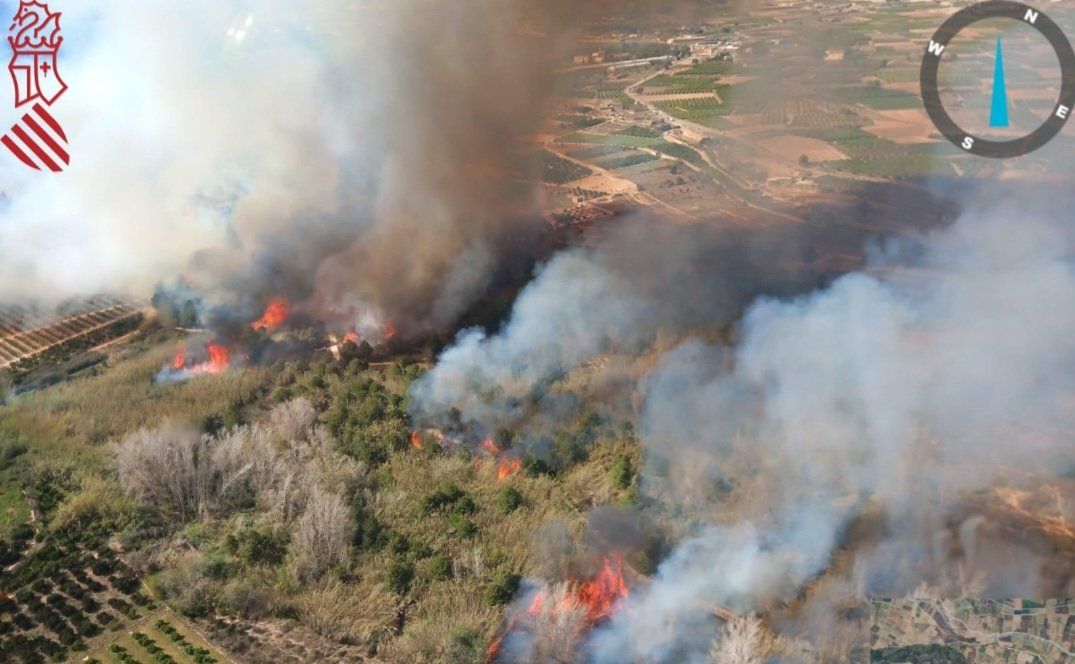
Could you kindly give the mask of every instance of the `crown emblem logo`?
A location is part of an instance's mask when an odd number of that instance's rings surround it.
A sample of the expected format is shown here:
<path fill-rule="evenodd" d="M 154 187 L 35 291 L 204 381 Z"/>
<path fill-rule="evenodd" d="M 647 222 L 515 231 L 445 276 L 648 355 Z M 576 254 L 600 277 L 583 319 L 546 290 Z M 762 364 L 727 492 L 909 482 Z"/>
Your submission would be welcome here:
<path fill-rule="evenodd" d="M 15 108 L 32 103 L 22 116 L 0 140 L 0 144 L 31 169 L 61 172 L 71 162 L 67 150 L 67 136 L 59 123 L 48 109 L 68 88 L 58 72 L 58 54 L 63 41 L 60 25 L 61 13 L 50 11 L 48 5 L 37 0 L 21 0 L 10 26 L 8 40 L 14 54 L 8 66 L 15 89 Z"/>
<path fill-rule="evenodd" d="M 33 0 L 22 0 L 9 28 L 8 40 L 13 52 L 13 57 L 9 67 L 16 89 L 16 107 L 38 99 L 50 105 L 68 89 L 57 69 L 58 52 L 63 42 L 60 25 L 61 12 L 51 12 L 47 4 Z"/>

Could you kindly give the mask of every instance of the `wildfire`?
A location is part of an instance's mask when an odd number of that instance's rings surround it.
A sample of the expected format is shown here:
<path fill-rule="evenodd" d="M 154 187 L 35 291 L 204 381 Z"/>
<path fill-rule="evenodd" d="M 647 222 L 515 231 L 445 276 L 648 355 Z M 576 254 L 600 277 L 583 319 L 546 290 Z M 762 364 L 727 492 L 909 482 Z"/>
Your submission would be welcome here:
<path fill-rule="evenodd" d="M 290 305 L 285 299 L 273 299 L 268 304 L 261 318 L 251 324 L 251 327 L 256 330 L 270 330 L 277 329 L 285 323 L 290 313 Z"/>
<path fill-rule="evenodd" d="M 171 371 L 180 375 L 177 377 L 191 377 L 201 375 L 224 373 L 229 367 L 230 361 L 230 352 L 228 348 L 215 342 L 210 342 L 205 347 L 208 358 L 206 361 L 189 365 L 185 347 L 178 347 L 170 365 Z"/>
<path fill-rule="evenodd" d="M 491 438 L 486 437 L 479 444 L 480 449 L 490 456 L 495 457 L 497 461 L 496 468 L 497 479 L 502 481 L 510 477 L 520 471 L 522 464 L 520 459 L 503 452 L 501 447 Z"/>
<path fill-rule="evenodd" d="M 557 624 L 563 620 L 579 622 L 578 629 L 588 629 L 608 619 L 622 607 L 624 601 L 630 594 L 624 575 L 624 569 L 621 552 L 615 551 L 609 555 L 604 556 L 601 567 L 593 577 L 584 581 L 570 580 L 538 592 L 525 610 L 514 615 L 508 623 L 505 633 L 491 642 L 486 653 L 486 662 L 495 662 L 502 652 L 505 638 L 517 629 L 532 630 L 542 619 L 552 617 Z"/>
<path fill-rule="evenodd" d="M 420 431 L 413 431 L 410 438 L 410 443 L 412 447 L 417 450 L 424 450 L 424 445 Z"/>
<path fill-rule="evenodd" d="M 1055 539 L 1075 540 L 1075 525 L 1067 519 L 1068 509 L 1060 486 L 1046 485 L 1041 488 L 1041 493 L 1036 495 L 1032 492 L 1010 487 L 999 487 L 995 489 L 997 495 L 1013 513 L 1032 523 L 1045 534 Z"/>
<path fill-rule="evenodd" d="M 497 479 L 502 481 L 515 474 L 521 470 L 521 461 L 516 458 L 507 458 L 502 456 L 498 462 Z"/>
<path fill-rule="evenodd" d="M 207 343 L 206 349 L 209 356 L 209 360 L 206 364 L 206 373 L 223 373 L 228 368 L 230 360 L 230 352 L 228 348 L 214 342 Z"/>
<path fill-rule="evenodd" d="M 612 556 L 605 556 L 602 567 L 597 576 L 579 586 L 577 594 L 581 605 L 586 607 L 588 620 L 593 623 L 603 620 L 612 614 L 617 603 L 628 596 L 629 592 L 624 578 L 622 556 L 619 552 L 614 552 Z"/>
<path fill-rule="evenodd" d="M 397 333 L 397 330 L 394 324 L 389 321 L 385 326 L 383 334 L 385 342 L 395 337 Z"/>
<path fill-rule="evenodd" d="M 341 344 L 352 343 L 357 344 L 361 342 L 361 338 L 357 331 L 351 328 L 343 338 Z"/>
<path fill-rule="evenodd" d="M 620 600 L 628 597 L 629 591 L 624 576 L 622 556 L 618 551 L 609 556 L 605 556 L 601 568 L 593 578 L 583 582 L 569 582 L 569 592 L 555 604 L 549 604 L 549 594 L 545 591 L 539 592 L 534 598 L 527 610 L 527 615 L 536 616 L 547 610 L 562 613 L 583 609 L 588 625 L 593 625 L 606 619 L 614 613 Z"/>
<path fill-rule="evenodd" d="M 186 350 L 184 346 L 178 346 L 171 365 L 173 370 L 178 371 L 182 370 L 186 364 Z"/>

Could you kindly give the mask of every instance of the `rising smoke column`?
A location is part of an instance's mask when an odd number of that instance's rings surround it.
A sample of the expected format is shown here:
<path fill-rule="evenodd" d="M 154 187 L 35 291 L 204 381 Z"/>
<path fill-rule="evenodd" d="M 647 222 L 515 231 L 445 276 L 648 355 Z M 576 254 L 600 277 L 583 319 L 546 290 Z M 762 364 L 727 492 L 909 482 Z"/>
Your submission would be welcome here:
<path fill-rule="evenodd" d="M 594 662 L 641 659 L 701 661 L 713 632 L 696 628 L 705 618 L 700 602 L 717 602 L 744 611 L 763 610 L 773 599 L 792 599 L 805 582 L 824 568 L 842 529 L 864 500 L 882 508 L 892 525 L 884 542 L 860 555 L 856 573 L 862 594 L 906 594 L 923 582 L 942 583 L 956 564 L 936 547 L 943 524 L 965 492 L 986 487 L 1012 472 L 1025 471 L 1047 480 L 1071 465 L 1069 441 L 1061 434 L 1075 430 L 1070 400 L 1075 393 L 1075 339 L 1069 334 L 1075 313 L 1067 303 L 1075 296 L 1072 235 L 1053 209 L 1025 213 L 1025 199 L 1014 195 L 968 211 L 953 228 L 929 237 L 916 248 L 912 278 L 883 280 L 863 274 L 847 275 L 825 291 L 789 301 L 759 300 L 746 315 L 732 368 L 727 370 L 720 351 L 692 341 L 669 353 L 647 382 L 641 434 L 649 465 L 645 478 L 667 500 L 685 507 L 705 524 L 661 565 L 651 585 L 632 595 L 631 604 L 594 635 L 590 645 Z M 987 596 L 1059 596 L 1072 590 L 1063 577 L 1051 577 L 1030 551 L 1002 561 L 969 555 L 978 518 L 963 528 L 964 573 L 981 575 Z M 1024 431 L 1051 432 L 1028 449 Z M 714 499 L 720 481 L 733 482 L 732 495 Z"/>
<path fill-rule="evenodd" d="M 65 74 L 71 86 L 58 109 L 71 138 L 72 166 L 62 177 L 43 178 L 5 160 L 0 165 L 6 203 L 0 211 L 0 299 L 59 298 L 113 289 L 147 296 L 158 282 L 178 274 L 207 300 L 241 305 L 252 314 L 273 297 L 286 297 L 316 317 L 337 321 L 343 329 L 374 319 L 420 329 L 445 327 L 470 304 L 517 242 L 524 244 L 540 224 L 530 184 L 539 151 L 524 142 L 555 100 L 553 70 L 574 32 L 564 3 L 487 0 L 461 3 L 404 0 L 398 2 L 197 0 L 177 4 L 106 0 L 93 3 L 63 3 Z"/>
<path fill-rule="evenodd" d="M 698 231 L 638 225 L 630 242 L 594 251 L 574 250 L 554 258 L 520 296 L 511 319 L 497 335 L 466 331 L 414 389 L 412 407 L 418 419 L 446 412 L 477 428 L 528 427 L 543 420 L 529 411 L 559 407 L 548 395 L 561 377 L 601 355 L 633 355 L 655 343 L 661 331 L 689 339 L 664 354 L 656 368 L 638 382 L 644 398 L 638 422 L 646 461 L 640 482 L 647 499 L 683 515 L 695 527 L 607 625 L 598 627 L 584 650 L 592 661 L 702 661 L 716 630 L 707 602 L 749 613 L 797 597 L 806 583 L 826 569 L 851 520 L 868 509 L 882 513 L 888 531 L 859 550 L 845 590 L 854 596 L 906 594 L 925 582 L 956 596 L 967 589 L 952 581 L 974 577 L 989 596 L 1064 596 L 1072 591 L 1066 576 L 1045 569 L 1045 557 L 1031 549 L 983 540 L 982 517 L 965 512 L 961 499 L 1015 473 L 1049 479 L 1072 468 L 1067 434 L 1075 430 L 1075 370 L 1073 238 L 1060 213 L 1040 202 L 1049 198 L 1014 187 L 983 194 L 952 227 L 917 238 L 893 241 L 874 253 L 869 267 L 804 296 L 759 299 L 745 311 L 733 348 L 691 338 L 692 330 L 711 331 L 735 307 L 720 283 L 742 279 L 732 254 L 710 254 L 714 266 L 695 274 L 694 287 L 676 290 L 683 257 L 666 238 L 679 236 L 685 247 L 720 246 L 698 242 Z M 835 621 L 833 606 L 814 606 L 810 621 Z M 954 518 L 959 540 L 945 539 Z"/>
<path fill-rule="evenodd" d="M 705 225 L 677 227 L 640 213 L 622 221 L 616 232 L 596 249 L 578 248 L 562 251 L 538 269 L 533 280 L 516 299 L 510 320 L 494 335 L 480 329 L 464 330 L 412 390 L 412 414 L 417 421 L 439 426 L 453 426 L 444 416 L 456 413 L 460 424 L 490 433 L 502 427 L 518 427 L 523 434 L 579 403 L 572 394 L 563 399 L 554 386 L 574 369 L 603 356 L 637 357 L 665 335 L 670 341 L 692 329 L 713 330 L 730 324 L 757 293 L 794 292 L 817 282 L 819 277 L 802 268 L 803 238 L 796 229 L 736 231 Z"/>

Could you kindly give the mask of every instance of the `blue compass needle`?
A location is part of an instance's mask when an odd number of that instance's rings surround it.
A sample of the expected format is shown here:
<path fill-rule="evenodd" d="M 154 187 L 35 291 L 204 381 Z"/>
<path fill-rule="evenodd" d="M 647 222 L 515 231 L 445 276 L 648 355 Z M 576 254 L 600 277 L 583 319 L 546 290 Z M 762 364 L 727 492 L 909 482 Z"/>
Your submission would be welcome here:
<path fill-rule="evenodd" d="M 1003 55 L 1001 38 L 998 34 L 997 40 L 990 116 L 989 127 L 1009 127 L 1008 106 L 1004 70 Z"/>

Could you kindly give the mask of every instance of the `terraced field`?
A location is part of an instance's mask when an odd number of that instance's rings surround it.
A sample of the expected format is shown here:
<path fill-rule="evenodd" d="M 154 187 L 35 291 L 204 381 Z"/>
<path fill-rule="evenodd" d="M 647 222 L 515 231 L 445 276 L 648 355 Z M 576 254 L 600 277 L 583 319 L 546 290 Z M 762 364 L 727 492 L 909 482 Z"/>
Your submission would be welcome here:
<path fill-rule="evenodd" d="M 122 321 L 139 316 L 141 305 L 133 301 L 106 295 L 100 295 L 78 303 L 62 308 L 58 314 L 44 314 L 29 307 L 19 306 L 0 308 L 0 369 L 34 357 L 52 348 L 99 333 Z"/>

